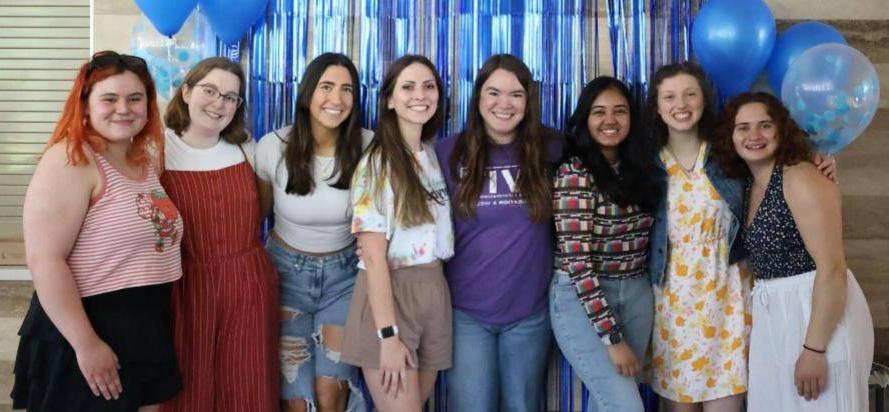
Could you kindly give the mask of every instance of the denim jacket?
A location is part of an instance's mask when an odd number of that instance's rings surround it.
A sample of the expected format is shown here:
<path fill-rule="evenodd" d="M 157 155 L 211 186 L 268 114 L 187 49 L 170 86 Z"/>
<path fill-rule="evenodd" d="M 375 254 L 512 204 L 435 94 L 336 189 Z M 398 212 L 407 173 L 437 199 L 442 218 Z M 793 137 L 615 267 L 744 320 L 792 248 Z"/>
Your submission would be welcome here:
<path fill-rule="evenodd" d="M 745 207 L 745 182 L 741 179 L 734 179 L 726 176 L 715 160 L 711 159 L 708 148 L 704 169 L 710 181 L 723 200 L 727 202 L 732 213 L 732 220 L 730 225 L 729 260 L 730 265 L 746 257 L 746 251 L 741 240 L 741 224 L 743 220 Z M 667 215 L 667 199 L 668 179 L 665 167 L 659 155 L 654 159 L 657 166 L 654 170 L 655 178 L 660 188 L 660 197 L 655 212 L 655 220 L 651 231 L 649 249 L 649 273 L 652 284 L 663 284 L 668 254 Z"/>

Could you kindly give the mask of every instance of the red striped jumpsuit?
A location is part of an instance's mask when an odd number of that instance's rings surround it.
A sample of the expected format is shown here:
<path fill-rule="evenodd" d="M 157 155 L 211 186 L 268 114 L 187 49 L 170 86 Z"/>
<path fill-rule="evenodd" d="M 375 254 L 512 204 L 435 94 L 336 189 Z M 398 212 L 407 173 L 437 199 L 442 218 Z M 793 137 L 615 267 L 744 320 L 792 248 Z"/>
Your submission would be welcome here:
<path fill-rule="evenodd" d="M 258 201 L 253 170 L 247 161 L 214 171 L 185 171 L 167 170 L 160 181 L 184 218 L 185 230 L 182 245 L 183 278 L 174 285 L 172 301 L 175 346 L 183 380 L 183 389 L 177 397 L 163 406 L 164 411 L 200 412 L 221 411 L 273 411 L 279 408 L 278 369 L 278 339 L 279 317 L 277 277 L 273 266 L 260 242 Z"/>

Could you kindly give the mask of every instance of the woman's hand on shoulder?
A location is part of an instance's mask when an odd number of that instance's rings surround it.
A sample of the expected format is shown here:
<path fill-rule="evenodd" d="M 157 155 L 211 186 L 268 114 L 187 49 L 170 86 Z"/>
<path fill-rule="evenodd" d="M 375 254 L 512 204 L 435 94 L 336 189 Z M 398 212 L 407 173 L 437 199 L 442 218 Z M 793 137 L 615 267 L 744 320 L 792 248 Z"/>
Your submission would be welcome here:
<path fill-rule="evenodd" d="M 833 155 L 828 155 L 816 154 L 813 159 L 813 162 L 818 170 L 825 176 L 835 183 L 839 183 L 837 174 L 838 170 L 836 157 Z"/>

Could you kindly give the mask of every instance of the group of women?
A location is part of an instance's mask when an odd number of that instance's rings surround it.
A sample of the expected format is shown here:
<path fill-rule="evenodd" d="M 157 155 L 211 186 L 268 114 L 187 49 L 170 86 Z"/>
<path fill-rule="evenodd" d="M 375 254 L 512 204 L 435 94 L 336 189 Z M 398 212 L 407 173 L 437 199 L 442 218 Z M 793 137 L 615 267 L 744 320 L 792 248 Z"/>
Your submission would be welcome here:
<path fill-rule="evenodd" d="M 407 54 L 391 63 L 381 83 L 375 134 L 362 129 L 357 69 L 346 56 L 326 52 L 310 62 L 299 85 L 294 125 L 271 132 L 255 143 L 244 130 L 244 75 L 239 66 L 223 58 L 206 59 L 191 70 L 166 111 L 163 134 L 153 83 L 141 58 L 102 51 L 81 68 L 56 129 L 31 181 L 24 206 L 26 254 L 37 292 L 21 329 L 13 392 L 14 407 L 32 410 L 206 411 L 211 410 L 360 410 L 365 404 L 356 386 L 359 369 L 379 411 L 416 411 L 430 395 L 439 371 L 447 370 L 450 411 L 536 411 L 544 408 L 542 385 L 553 337 L 589 390 L 592 410 L 642 411 L 636 377 L 646 368 L 653 388 L 675 410 L 740 410 L 745 393 L 749 410 L 862 410 L 874 338 L 866 302 L 844 262 L 838 189 L 829 180 L 834 164 L 815 159 L 781 102 L 763 93 L 739 95 L 717 124 L 706 77 L 693 63 L 661 67 L 653 78 L 644 121 L 622 82 L 602 76 L 586 85 L 562 136 L 541 124 L 539 90 L 525 63 L 510 54 L 490 57 L 477 74 L 464 131 L 436 141 L 445 119 L 445 92 L 435 66 L 425 57 Z M 260 241 L 260 221 L 271 214 L 275 221 L 264 249 Z"/>

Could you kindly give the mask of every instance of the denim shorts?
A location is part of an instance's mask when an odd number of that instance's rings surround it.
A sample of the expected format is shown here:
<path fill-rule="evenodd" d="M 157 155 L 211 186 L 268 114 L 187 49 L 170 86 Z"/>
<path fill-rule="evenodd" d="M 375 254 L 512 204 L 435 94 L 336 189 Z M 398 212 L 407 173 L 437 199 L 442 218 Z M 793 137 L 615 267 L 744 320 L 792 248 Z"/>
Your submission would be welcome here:
<path fill-rule="evenodd" d="M 353 247 L 331 255 L 320 257 L 303 254 L 287 249 L 274 240 L 269 238 L 266 248 L 276 267 L 279 276 L 281 315 L 280 343 L 281 375 L 281 399 L 305 399 L 313 404 L 315 378 L 325 377 L 348 381 L 353 390 L 358 370 L 349 364 L 340 362 L 341 352 L 328 350 L 324 345 L 321 332 L 322 325 L 345 325 L 356 277 L 358 260 Z"/>

